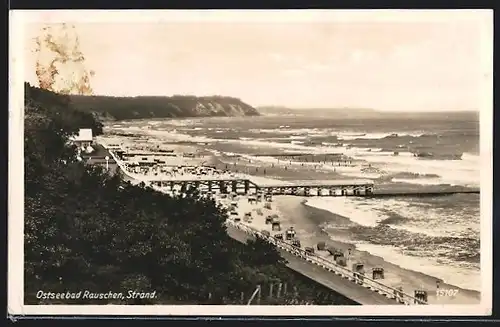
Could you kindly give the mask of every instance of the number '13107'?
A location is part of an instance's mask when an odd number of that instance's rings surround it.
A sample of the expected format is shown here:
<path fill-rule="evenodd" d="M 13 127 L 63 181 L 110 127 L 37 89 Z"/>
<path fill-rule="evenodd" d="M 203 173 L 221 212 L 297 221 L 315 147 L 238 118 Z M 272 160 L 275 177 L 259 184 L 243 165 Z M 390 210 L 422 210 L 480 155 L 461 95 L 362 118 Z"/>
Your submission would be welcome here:
<path fill-rule="evenodd" d="M 448 297 L 452 297 L 457 295 L 458 293 L 458 289 L 439 289 L 436 291 L 436 295 L 439 296 L 444 297 L 444 296 Z"/>

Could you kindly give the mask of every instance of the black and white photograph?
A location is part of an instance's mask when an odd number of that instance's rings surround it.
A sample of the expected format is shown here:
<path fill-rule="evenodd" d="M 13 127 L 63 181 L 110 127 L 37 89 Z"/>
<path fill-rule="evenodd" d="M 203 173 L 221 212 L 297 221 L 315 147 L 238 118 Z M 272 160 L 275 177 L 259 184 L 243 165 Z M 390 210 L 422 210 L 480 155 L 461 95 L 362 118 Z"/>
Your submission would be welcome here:
<path fill-rule="evenodd" d="M 253 10 L 120 10 L 11 11 L 9 139 L 9 314 L 218 315 L 258 316 L 489 315 L 492 307 L 493 13 L 488 10 Z"/>

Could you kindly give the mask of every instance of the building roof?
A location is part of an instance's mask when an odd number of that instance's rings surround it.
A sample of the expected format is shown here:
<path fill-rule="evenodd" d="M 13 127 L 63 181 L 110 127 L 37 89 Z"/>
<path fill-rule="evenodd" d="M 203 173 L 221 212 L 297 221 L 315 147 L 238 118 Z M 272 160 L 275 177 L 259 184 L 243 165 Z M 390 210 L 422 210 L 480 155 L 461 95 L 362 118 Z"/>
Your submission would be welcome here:
<path fill-rule="evenodd" d="M 93 141 L 93 138 L 92 129 L 79 129 L 79 133 L 76 136 L 72 137 L 72 140 L 75 141 Z"/>

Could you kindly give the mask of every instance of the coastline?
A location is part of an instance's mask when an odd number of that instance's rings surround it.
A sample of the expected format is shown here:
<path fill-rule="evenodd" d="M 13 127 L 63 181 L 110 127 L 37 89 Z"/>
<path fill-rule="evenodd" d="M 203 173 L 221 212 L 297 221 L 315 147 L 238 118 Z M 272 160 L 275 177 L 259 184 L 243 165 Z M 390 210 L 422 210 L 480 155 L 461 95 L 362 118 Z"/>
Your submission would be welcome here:
<path fill-rule="evenodd" d="M 440 289 L 455 289 L 459 290 L 458 294 L 452 298 L 436 298 L 436 282 L 437 278 L 418 271 L 403 268 L 393 263 L 387 261 L 382 257 L 358 249 L 346 239 L 348 235 L 344 238 L 328 233 L 319 226 L 326 221 L 331 223 L 336 221 L 341 222 L 349 221 L 349 218 L 343 217 L 328 211 L 305 205 L 306 197 L 281 196 L 274 196 L 275 204 L 269 214 L 279 214 L 283 229 L 293 225 L 296 229 L 303 246 L 316 247 L 317 242 L 323 241 L 334 247 L 341 249 L 345 252 L 350 248 L 352 249 L 352 260 L 362 261 L 371 273 L 371 268 L 375 266 L 384 268 L 386 272 L 386 282 L 390 280 L 390 286 L 402 286 L 405 292 L 412 294 L 414 289 L 422 289 L 427 291 L 429 304 L 476 304 L 480 302 L 480 293 L 473 290 L 468 290 L 444 283 L 440 283 Z M 220 169 L 226 169 L 238 173 L 269 180 L 306 179 L 301 177 L 306 175 L 311 179 L 318 179 L 320 175 L 329 179 L 340 178 L 340 174 L 333 172 L 317 172 L 313 170 L 305 171 L 300 167 L 284 170 L 280 167 L 275 167 L 274 173 L 270 172 L 264 173 L 257 163 L 238 161 L 236 166 L 233 161 L 219 157 L 209 150 L 200 146 L 192 145 L 187 146 L 176 144 L 176 152 L 191 151 L 194 147 L 200 150 L 206 158 L 206 164 L 213 165 Z M 243 215 L 250 210 L 242 198 L 239 202 L 238 214 Z M 263 223 L 254 221 L 251 226 L 261 230 L 267 227 Z M 241 168 L 247 167 L 246 171 Z"/>
<path fill-rule="evenodd" d="M 355 244 L 346 240 L 347 236 L 343 237 L 341 229 L 338 235 L 324 231 L 320 226 L 326 221 L 330 223 L 335 222 L 349 221 L 349 219 L 325 210 L 306 205 L 306 199 L 301 199 L 298 204 L 296 202 L 294 208 L 291 201 L 287 200 L 281 205 L 281 209 L 287 212 L 287 215 L 299 223 L 301 220 L 305 222 L 303 226 L 309 229 L 309 233 L 313 234 L 316 242 L 323 241 L 336 247 L 346 250 L 350 248 L 353 249 L 353 254 L 364 262 L 369 262 L 371 266 L 379 266 L 383 268 L 392 275 L 404 276 L 399 279 L 406 285 L 410 285 L 415 289 L 423 287 L 424 289 L 429 291 L 429 301 L 436 301 L 436 281 L 440 281 L 440 289 L 457 289 L 459 291 L 455 299 L 447 299 L 446 303 L 459 304 L 475 304 L 480 302 L 480 292 L 473 290 L 462 288 L 443 281 L 441 279 L 419 271 L 405 268 L 400 266 L 395 263 L 387 261 L 387 259 L 363 250 L 357 249 Z M 395 279 L 393 283 L 398 283 Z"/>

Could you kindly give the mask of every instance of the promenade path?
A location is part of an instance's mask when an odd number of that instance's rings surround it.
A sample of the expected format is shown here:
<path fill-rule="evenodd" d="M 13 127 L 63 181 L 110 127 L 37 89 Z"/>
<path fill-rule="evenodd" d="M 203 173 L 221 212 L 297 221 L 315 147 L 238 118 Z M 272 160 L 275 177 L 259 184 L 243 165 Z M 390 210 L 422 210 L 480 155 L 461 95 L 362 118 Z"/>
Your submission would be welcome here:
<path fill-rule="evenodd" d="M 321 266 L 327 264 L 322 261 L 319 265 L 287 251 L 282 247 L 278 246 L 277 249 L 280 253 L 288 262 L 287 266 L 291 269 L 332 290 L 362 305 L 402 305 L 397 301 L 382 294 L 378 291 L 373 291 L 373 287 L 386 293 L 389 288 L 383 284 L 366 281 L 368 284 L 362 285 L 330 271 Z M 228 224 L 227 229 L 229 236 L 240 242 L 246 242 L 247 239 L 253 236 L 242 230 Z M 125 169 L 111 150 L 110 154 L 116 161 L 118 169 L 122 169 L 129 178 L 137 178 Z M 414 299 L 410 296 L 405 294 L 407 304 Z M 334 269 L 338 269 L 346 269 L 338 267 Z"/>
<path fill-rule="evenodd" d="M 321 267 L 294 255 L 282 249 L 278 249 L 280 253 L 288 262 L 287 266 L 291 269 L 332 290 L 343 295 L 357 303 L 364 305 L 400 305 L 396 301 L 373 291 L 326 270 Z M 241 230 L 228 225 L 227 230 L 229 236 L 238 241 L 245 243 L 250 236 Z"/>

